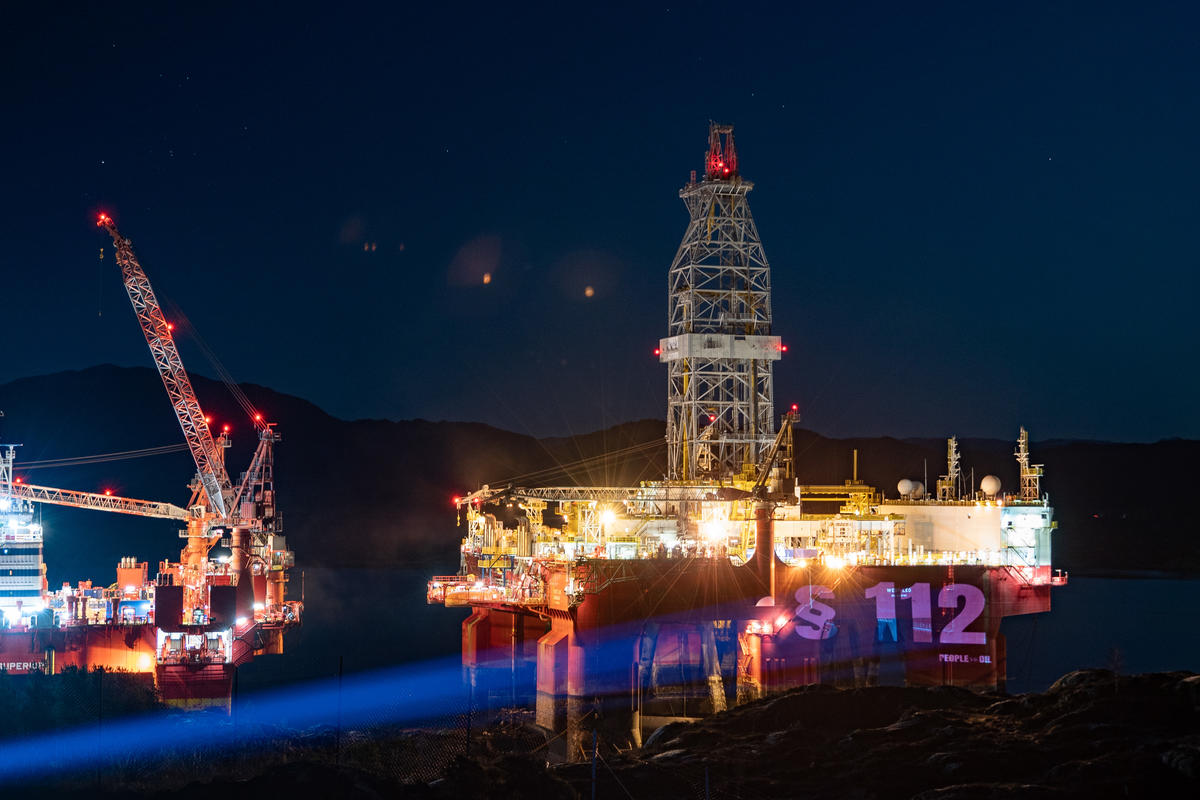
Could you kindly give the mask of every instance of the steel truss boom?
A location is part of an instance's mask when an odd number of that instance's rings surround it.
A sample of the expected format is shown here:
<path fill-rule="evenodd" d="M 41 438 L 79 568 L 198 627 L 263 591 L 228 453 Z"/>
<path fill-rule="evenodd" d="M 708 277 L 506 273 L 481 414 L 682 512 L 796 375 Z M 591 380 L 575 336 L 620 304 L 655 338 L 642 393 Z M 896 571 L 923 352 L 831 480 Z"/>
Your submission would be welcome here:
<path fill-rule="evenodd" d="M 164 316 L 149 280 L 133 252 L 131 241 L 121 235 L 111 217 L 101 214 L 98 222 L 111 236 L 126 289 L 196 466 L 199 479 L 212 510 L 222 518 L 229 516 L 233 487 L 225 468 L 223 455 L 213 437 L 175 345 L 170 326 Z"/>
<path fill-rule="evenodd" d="M 10 487 L 12 497 L 40 503 L 121 513 L 139 516 L 170 519 L 185 521 L 191 517 L 188 511 L 173 504 L 114 496 L 106 494 L 75 491 L 13 482 Z"/>
<path fill-rule="evenodd" d="M 460 504 L 486 500 L 496 496 L 501 496 L 551 501 L 583 502 L 592 501 L 607 503 L 640 502 L 677 502 L 684 503 L 720 500 L 729 500 L 733 496 L 748 497 L 749 493 L 728 486 L 714 485 L 678 485 L 664 484 L 635 487 L 615 487 L 607 486 L 585 487 L 550 487 L 490 489 L 478 491 L 460 500 Z"/>

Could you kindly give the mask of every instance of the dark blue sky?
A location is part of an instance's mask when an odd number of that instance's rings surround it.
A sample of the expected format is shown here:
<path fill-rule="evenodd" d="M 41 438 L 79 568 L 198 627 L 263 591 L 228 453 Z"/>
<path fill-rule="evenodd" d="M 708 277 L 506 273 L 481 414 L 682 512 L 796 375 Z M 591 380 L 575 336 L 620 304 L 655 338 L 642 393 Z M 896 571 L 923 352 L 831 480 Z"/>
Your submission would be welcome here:
<path fill-rule="evenodd" d="M 362 9 L 352 4 L 212 5 L 133 13 L 111 5 L 9 21 L 2 59 L 5 160 L 0 198 L 6 346 L 0 380 L 100 363 L 151 364 L 102 236 L 93 226 L 94 211 L 109 210 L 134 244 L 164 304 L 181 308 L 235 377 L 306 397 L 338 416 L 480 420 L 528 433 L 563 433 L 664 413 L 665 372 L 650 352 L 665 329 L 666 272 L 687 220 L 676 192 L 702 160 L 709 118 L 735 123 L 743 174 L 758 185 L 750 199 L 773 267 L 775 325 L 790 351 L 776 371 L 777 405 L 800 402 L 806 425 L 827 434 L 1012 435 L 1023 422 L 1036 436 L 1141 440 L 1199 435 L 1196 311 L 1200 166 L 1200 17 L 1194 4 L 992 4 L 803 3 L 784 10 L 749 3 L 582 9 L 574 5 Z M 185 334 L 180 347 L 194 372 L 214 372 Z"/>

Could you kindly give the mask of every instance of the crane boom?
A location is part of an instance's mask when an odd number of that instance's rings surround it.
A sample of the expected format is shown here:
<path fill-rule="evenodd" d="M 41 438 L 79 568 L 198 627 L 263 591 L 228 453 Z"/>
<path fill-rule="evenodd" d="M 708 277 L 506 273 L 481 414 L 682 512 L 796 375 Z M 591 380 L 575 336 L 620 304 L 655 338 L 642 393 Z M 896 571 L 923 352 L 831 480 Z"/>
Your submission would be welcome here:
<path fill-rule="evenodd" d="M 116 261 L 121 267 L 124 284 L 195 463 L 199 479 L 212 510 L 222 518 L 229 516 L 233 488 L 219 447 L 213 438 L 173 339 L 170 326 L 165 319 L 150 282 L 133 252 L 131 241 L 121 235 L 111 217 L 101 213 L 98 222 L 110 235 L 114 244 Z"/>
<path fill-rule="evenodd" d="M 14 482 L 6 490 L 12 497 L 34 502 L 64 506 L 109 511 L 147 517 L 171 519 L 185 521 L 191 517 L 188 511 L 173 504 L 122 497 L 101 493 L 93 493 L 61 489 Z"/>

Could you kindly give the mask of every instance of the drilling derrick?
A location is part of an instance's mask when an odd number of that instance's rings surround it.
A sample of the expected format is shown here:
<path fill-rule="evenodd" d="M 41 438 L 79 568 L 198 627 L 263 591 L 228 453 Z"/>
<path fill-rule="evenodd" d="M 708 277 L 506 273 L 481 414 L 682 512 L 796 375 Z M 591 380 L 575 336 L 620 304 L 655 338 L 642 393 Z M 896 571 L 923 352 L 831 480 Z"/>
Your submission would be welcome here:
<path fill-rule="evenodd" d="M 774 438 L 772 364 L 782 356 L 780 338 L 771 334 L 770 268 L 746 197 L 754 185 L 740 177 L 732 126 L 711 123 L 703 179 L 693 179 L 679 192 L 691 218 L 669 272 L 669 337 L 660 340 L 659 358 L 668 365 L 668 478 L 672 480 L 707 480 L 752 475 Z"/>

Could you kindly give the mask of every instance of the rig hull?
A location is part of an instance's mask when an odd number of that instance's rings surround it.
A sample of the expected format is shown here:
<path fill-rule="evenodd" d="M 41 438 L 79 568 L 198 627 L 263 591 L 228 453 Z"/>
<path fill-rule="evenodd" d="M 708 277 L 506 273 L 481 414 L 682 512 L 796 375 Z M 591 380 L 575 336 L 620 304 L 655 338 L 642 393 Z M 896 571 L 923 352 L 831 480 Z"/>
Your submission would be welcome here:
<path fill-rule="evenodd" d="M 1050 583 L 1032 584 L 1010 568 L 982 566 L 914 566 L 800 567 L 754 561 L 737 567 L 727 559 L 691 558 L 585 562 L 550 574 L 544 606 L 472 601 L 471 615 L 463 622 L 463 667 L 477 709 L 533 704 L 538 724 L 564 741 L 566 758 L 577 757 L 593 725 L 602 724 L 607 740 L 636 744 L 665 722 L 702 716 L 788 688 L 819 683 L 838 685 L 952 685 L 982 689 L 1003 689 L 1006 651 L 999 629 L 1003 617 L 1050 610 Z M 575 596 L 564 591 L 572 578 L 589 589 Z"/>
<path fill-rule="evenodd" d="M 0 631 L 0 669 L 11 675 L 34 673 L 57 674 L 69 669 L 91 670 L 96 669 L 142 674 L 152 678 L 162 700 L 168 705 L 189 709 L 216 708 L 229 711 L 236 668 L 258 655 L 282 653 L 283 627 L 257 624 L 248 626 L 233 639 L 230 660 L 217 662 L 182 659 L 176 663 L 160 663 L 157 659 L 158 641 L 162 633 L 154 623 L 85 625 Z M 196 626 L 191 635 L 204 635 L 203 626 Z"/>

